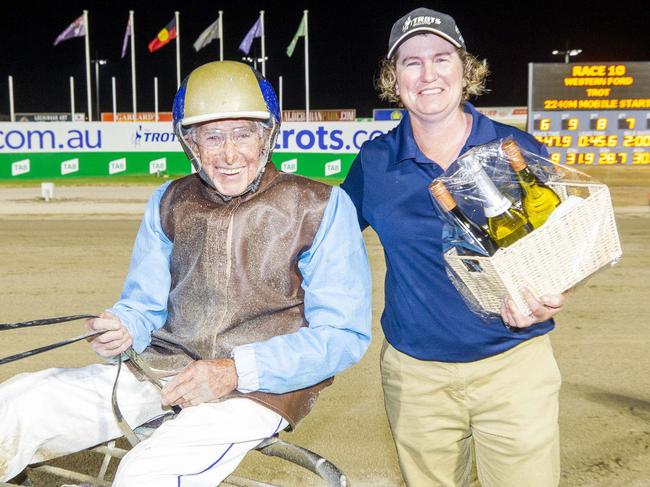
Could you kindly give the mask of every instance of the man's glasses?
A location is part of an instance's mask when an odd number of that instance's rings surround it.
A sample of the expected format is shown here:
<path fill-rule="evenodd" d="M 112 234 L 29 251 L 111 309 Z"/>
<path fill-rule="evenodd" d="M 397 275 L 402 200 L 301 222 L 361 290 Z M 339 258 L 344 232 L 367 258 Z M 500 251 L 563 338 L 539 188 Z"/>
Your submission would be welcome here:
<path fill-rule="evenodd" d="M 239 147 L 251 146 L 259 141 L 260 135 L 259 131 L 257 127 L 238 127 L 228 131 L 213 129 L 197 129 L 193 134 L 193 138 L 196 143 L 209 149 L 222 149 L 225 145 L 228 138 L 235 145 Z"/>

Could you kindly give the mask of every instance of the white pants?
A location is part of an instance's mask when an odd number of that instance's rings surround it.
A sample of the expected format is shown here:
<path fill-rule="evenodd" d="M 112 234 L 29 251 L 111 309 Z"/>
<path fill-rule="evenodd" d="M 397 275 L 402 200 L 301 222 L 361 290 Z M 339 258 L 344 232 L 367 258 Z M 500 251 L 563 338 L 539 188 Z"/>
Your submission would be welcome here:
<path fill-rule="evenodd" d="M 110 364 L 96 364 L 78 369 L 49 369 L 35 373 L 19 375 L 0 385 L 0 481 L 7 481 L 19 473 L 28 465 L 86 449 L 122 435 L 114 416 L 111 405 L 111 394 L 117 366 Z M 121 460 L 113 486 L 117 487 L 214 486 L 234 471 L 247 452 L 254 448 L 265 438 L 271 436 L 288 425 L 281 416 L 253 401 L 241 397 L 185 408 L 175 419 L 165 422 L 150 438 L 140 443 Z M 149 382 L 139 382 L 127 368 L 123 366 L 118 386 L 117 397 L 120 408 L 127 422 L 134 427 L 163 414 L 158 389 Z"/>

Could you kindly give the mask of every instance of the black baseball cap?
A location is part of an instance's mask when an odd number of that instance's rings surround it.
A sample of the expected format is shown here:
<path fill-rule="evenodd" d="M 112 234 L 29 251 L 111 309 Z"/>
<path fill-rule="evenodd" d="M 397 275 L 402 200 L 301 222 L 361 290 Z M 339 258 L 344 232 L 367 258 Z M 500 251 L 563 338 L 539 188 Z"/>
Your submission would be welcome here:
<path fill-rule="evenodd" d="M 391 58 L 395 53 L 398 47 L 409 38 L 415 35 L 429 32 L 438 35 L 451 43 L 458 48 L 465 48 L 465 42 L 453 18 L 449 15 L 426 8 L 418 8 L 403 16 L 393 24 L 390 35 L 389 41 L 387 58 Z"/>

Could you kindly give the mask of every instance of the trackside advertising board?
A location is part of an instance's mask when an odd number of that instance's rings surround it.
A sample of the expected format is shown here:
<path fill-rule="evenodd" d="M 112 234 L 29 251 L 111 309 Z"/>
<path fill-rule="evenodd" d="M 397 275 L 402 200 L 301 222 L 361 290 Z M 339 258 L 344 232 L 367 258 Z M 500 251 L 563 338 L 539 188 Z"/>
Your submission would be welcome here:
<path fill-rule="evenodd" d="M 170 123 L 53 123 L 0 123 L 0 180 L 21 179 L 66 178 L 93 176 L 164 174 L 173 176 L 190 174 L 191 166 L 173 132 Z M 387 132 L 397 125 L 397 121 L 382 122 L 336 122 L 284 123 L 278 137 L 272 161 L 279 170 L 314 178 L 339 180 L 345 177 L 355 156 L 363 143 Z"/>

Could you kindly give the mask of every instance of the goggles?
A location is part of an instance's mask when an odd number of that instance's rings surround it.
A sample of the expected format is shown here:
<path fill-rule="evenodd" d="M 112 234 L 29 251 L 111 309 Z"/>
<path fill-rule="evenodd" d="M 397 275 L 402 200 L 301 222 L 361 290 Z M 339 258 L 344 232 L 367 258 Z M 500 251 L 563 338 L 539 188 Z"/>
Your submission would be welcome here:
<path fill-rule="evenodd" d="M 251 127 L 238 127 L 232 130 L 208 129 L 198 128 L 192 132 L 192 138 L 195 143 L 210 150 L 220 150 L 224 148 L 227 141 L 230 140 L 232 144 L 242 148 L 252 146 L 260 141 L 262 134 L 259 125 Z"/>

